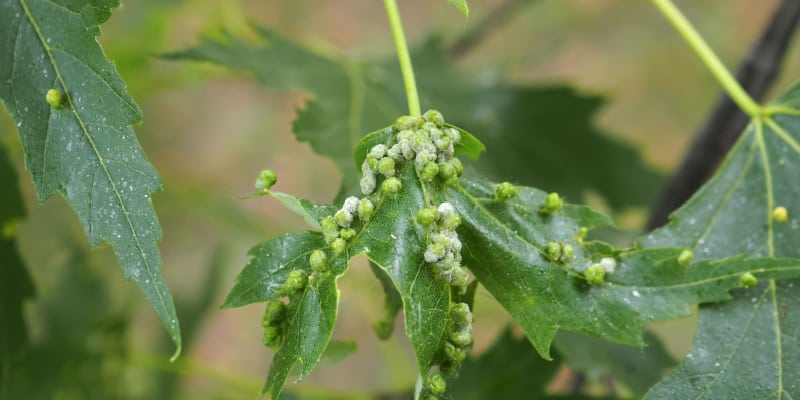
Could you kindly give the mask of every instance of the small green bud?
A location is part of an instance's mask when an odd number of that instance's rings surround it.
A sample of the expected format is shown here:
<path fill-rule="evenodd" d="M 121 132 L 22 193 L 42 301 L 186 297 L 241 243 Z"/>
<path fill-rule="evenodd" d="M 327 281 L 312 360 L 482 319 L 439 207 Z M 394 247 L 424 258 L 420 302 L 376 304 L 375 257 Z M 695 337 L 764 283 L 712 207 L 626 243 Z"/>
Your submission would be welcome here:
<path fill-rule="evenodd" d="M 457 176 L 459 176 L 459 177 L 463 175 L 463 165 L 461 161 L 457 158 L 455 157 L 451 159 L 451 162 L 456 171 Z"/>
<path fill-rule="evenodd" d="M 548 257 L 553 260 L 556 260 L 560 258 L 562 253 L 560 244 L 556 242 L 548 242 L 545 247 L 545 251 Z"/>
<path fill-rule="evenodd" d="M 439 213 L 437 209 L 433 207 L 427 207 L 418 211 L 416 218 L 417 222 L 421 225 L 427 227 L 434 223 L 439 217 Z"/>
<path fill-rule="evenodd" d="M 586 227 L 580 227 L 578 233 L 577 233 L 575 238 L 578 243 L 583 243 L 583 241 L 586 237 L 588 233 L 588 228 Z"/>
<path fill-rule="evenodd" d="M 441 227 L 446 230 L 454 230 L 461 224 L 461 219 L 459 215 L 456 211 L 452 204 L 448 203 L 443 203 L 439 205 L 438 210 L 440 214 Z"/>
<path fill-rule="evenodd" d="M 427 111 L 423 114 L 423 119 L 428 122 L 435 124 L 437 127 L 441 127 L 445 123 L 443 115 L 439 111 L 431 109 Z"/>
<path fill-rule="evenodd" d="M 443 353 L 444 351 L 445 358 L 454 363 L 458 364 L 462 362 L 466 357 L 466 351 L 462 349 L 457 347 L 453 344 L 447 341 L 444 346 Z"/>
<path fill-rule="evenodd" d="M 353 221 L 353 215 L 346 210 L 340 209 L 335 213 L 333 218 L 340 227 L 349 227 Z"/>
<path fill-rule="evenodd" d="M 305 289 L 308 281 L 308 276 L 306 272 L 302 270 L 294 270 L 289 273 L 285 282 L 284 287 L 287 292 L 291 293 L 301 291 Z"/>
<path fill-rule="evenodd" d="M 429 395 L 425 395 L 424 400 L 438 400 L 440 399 L 436 396 L 432 394 L 427 394 Z"/>
<path fill-rule="evenodd" d="M 774 209 L 772 213 L 772 216 L 775 221 L 783 223 L 787 221 L 788 219 L 788 211 L 785 207 L 781 206 L 779 206 Z"/>
<path fill-rule="evenodd" d="M 256 180 L 254 185 L 256 192 L 260 193 L 264 193 L 268 192 L 271 188 L 277 181 L 277 175 L 271 170 L 267 169 L 261 171 L 258 176 Z"/>
<path fill-rule="evenodd" d="M 540 207 L 540 212 L 547 213 L 545 214 L 550 214 L 554 213 L 563 207 L 564 202 L 562 198 L 560 197 L 558 193 L 553 192 L 553 193 L 548 194 L 545 200 L 545 203 L 541 209 Z"/>
<path fill-rule="evenodd" d="M 565 262 L 571 261 L 574 257 L 574 250 L 573 246 L 566 244 L 562 246 L 561 251 L 561 260 Z"/>
<path fill-rule="evenodd" d="M 389 194 L 395 194 L 399 192 L 402 188 L 402 184 L 400 180 L 395 177 L 390 177 L 383 182 L 381 186 L 381 190 Z"/>
<path fill-rule="evenodd" d="M 363 195 L 369 195 L 373 193 L 376 187 L 376 179 L 374 173 L 370 172 L 363 174 L 360 181 L 360 187 Z"/>
<path fill-rule="evenodd" d="M 753 274 L 748 272 L 741 275 L 740 280 L 739 282 L 740 286 L 747 288 L 752 287 L 758 284 L 758 280 Z"/>
<path fill-rule="evenodd" d="M 442 394 L 446 391 L 446 383 L 444 379 L 439 373 L 435 374 L 429 375 L 426 381 L 426 385 L 431 394 L 437 395 Z"/>
<path fill-rule="evenodd" d="M 345 240 L 348 241 L 355 237 L 356 236 L 356 232 L 355 230 L 350 228 L 345 228 L 347 229 L 341 229 L 340 232 L 340 237 Z"/>
<path fill-rule="evenodd" d="M 377 159 L 383 158 L 387 151 L 386 145 L 382 144 L 378 144 L 374 146 L 373 146 L 368 153 L 368 156 Z"/>
<path fill-rule="evenodd" d="M 377 171 L 378 169 L 379 160 L 377 158 L 370 156 L 369 155 L 366 159 L 368 167 L 373 171 Z"/>
<path fill-rule="evenodd" d="M 341 255 L 344 251 L 346 247 L 346 242 L 345 240 L 341 238 L 336 238 L 331 244 L 331 248 L 335 256 Z"/>
<path fill-rule="evenodd" d="M 451 289 L 453 289 L 453 292 L 459 296 L 462 296 L 466 294 L 469 275 L 464 269 L 455 270 L 454 276 L 455 278 L 451 283 Z"/>
<path fill-rule="evenodd" d="M 62 92 L 58 89 L 52 88 L 47 91 L 46 96 L 46 100 L 49 105 L 54 108 L 59 109 L 63 107 L 63 96 Z"/>
<path fill-rule="evenodd" d="M 390 157 L 384 157 L 379 160 L 377 168 L 377 171 L 381 174 L 385 176 L 390 177 L 395 175 L 395 161 Z"/>
<path fill-rule="evenodd" d="M 472 343 L 472 336 L 471 332 L 465 331 L 452 332 L 449 338 L 450 342 L 457 346 L 462 348 L 467 346 Z"/>
<path fill-rule="evenodd" d="M 501 201 L 503 201 L 513 197 L 517 195 L 517 192 L 515 186 L 508 182 L 504 182 L 497 185 L 495 191 L 495 198 Z"/>
<path fill-rule="evenodd" d="M 684 249 L 684 250 L 680 252 L 677 261 L 681 266 L 686 266 L 690 264 L 693 258 L 693 251 L 690 249 Z"/>
<path fill-rule="evenodd" d="M 447 161 L 437 163 L 439 164 L 439 177 L 444 181 L 448 181 L 453 178 L 457 177 L 457 173 L 455 168 L 452 163 Z"/>
<path fill-rule="evenodd" d="M 397 119 L 393 125 L 394 128 L 399 131 L 413 129 L 415 126 L 415 120 L 410 116 L 402 116 Z"/>
<path fill-rule="evenodd" d="M 279 324 L 286 319 L 287 309 L 286 304 L 279 300 L 272 300 L 267 302 L 265 309 L 264 315 L 262 319 L 262 327 L 265 327 Z"/>
<path fill-rule="evenodd" d="M 424 254 L 424 258 L 426 262 L 430 263 L 434 263 L 438 261 L 444 257 L 445 253 L 445 248 L 440 244 L 436 243 L 432 243 L 428 245 L 426 250 Z"/>
<path fill-rule="evenodd" d="M 263 336 L 262 343 L 267 347 L 273 348 L 277 347 L 280 343 L 282 327 L 278 326 L 268 326 L 264 328 L 263 332 Z"/>
<path fill-rule="evenodd" d="M 450 309 L 450 316 L 454 324 L 457 328 L 461 328 L 468 325 L 472 322 L 473 316 L 471 311 L 469 307 L 466 303 L 458 303 L 452 305 Z"/>
<path fill-rule="evenodd" d="M 420 178 L 424 181 L 429 182 L 433 180 L 439 173 L 439 165 L 435 162 L 431 161 L 426 164 L 425 165 L 420 172 Z"/>
<path fill-rule="evenodd" d="M 310 266 L 313 271 L 323 272 L 328 269 L 327 262 L 327 256 L 325 252 L 321 249 L 317 249 L 312 252 L 309 258 Z"/>
<path fill-rule="evenodd" d="M 339 226 L 333 217 L 328 216 L 323 218 L 320 223 L 323 235 L 326 243 L 330 243 L 334 240 L 339 236 Z"/>
<path fill-rule="evenodd" d="M 358 212 L 359 218 L 363 221 L 368 221 L 373 214 L 374 210 L 374 206 L 372 202 L 368 198 L 364 198 L 360 200 L 358 207 Z"/>
<path fill-rule="evenodd" d="M 589 266 L 584 272 L 584 276 L 588 282 L 595 285 L 599 285 L 604 283 L 604 279 L 606 274 L 606 269 L 600 264 L 596 263 Z"/>

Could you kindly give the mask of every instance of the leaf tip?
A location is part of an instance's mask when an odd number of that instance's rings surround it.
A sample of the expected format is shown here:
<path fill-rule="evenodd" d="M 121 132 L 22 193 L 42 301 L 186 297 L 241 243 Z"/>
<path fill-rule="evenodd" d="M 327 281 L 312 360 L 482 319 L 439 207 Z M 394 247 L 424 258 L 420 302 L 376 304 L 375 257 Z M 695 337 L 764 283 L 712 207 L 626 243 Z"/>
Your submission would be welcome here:
<path fill-rule="evenodd" d="M 182 344 L 179 335 L 176 342 L 176 349 L 173 355 L 171 357 L 169 362 L 174 363 L 180 355 L 182 351 Z"/>

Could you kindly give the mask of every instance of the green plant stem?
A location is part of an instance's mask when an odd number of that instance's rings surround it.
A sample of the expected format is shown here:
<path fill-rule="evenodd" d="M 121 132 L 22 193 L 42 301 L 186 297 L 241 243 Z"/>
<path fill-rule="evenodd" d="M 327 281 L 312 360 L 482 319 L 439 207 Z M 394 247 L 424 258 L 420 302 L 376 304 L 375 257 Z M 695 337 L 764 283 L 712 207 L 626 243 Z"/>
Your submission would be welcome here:
<path fill-rule="evenodd" d="M 673 26 L 684 38 L 694 50 L 734 102 L 747 114 L 752 117 L 761 113 L 761 106 L 752 99 L 714 53 L 705 41 L 681 12 L 670 0 L 652 0 L 661 12 Z"/>
<path fill-rule="evenodd" d="M 401 70 L 405 86 L 410 116 L 420 116 L 421 112 L 415 78 L 411 61 L 397 5 L 395 0 L 384 0 L 385 7 L 392 31 L 397 50 Z"/>

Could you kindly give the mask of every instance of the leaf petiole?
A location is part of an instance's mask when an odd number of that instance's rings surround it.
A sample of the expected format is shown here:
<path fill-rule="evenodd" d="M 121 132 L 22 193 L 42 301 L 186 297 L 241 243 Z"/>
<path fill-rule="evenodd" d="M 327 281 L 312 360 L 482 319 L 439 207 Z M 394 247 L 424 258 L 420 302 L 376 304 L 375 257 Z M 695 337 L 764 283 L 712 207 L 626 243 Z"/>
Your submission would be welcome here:
<path fill-rule="evenodd" d="M 706 66 L 719 82 L 730 97 L 743 111 L 751 117 L 759 115 L 763 108 L 750 97 L 716 55 L 701 36 L 671 0 L 651 0 L 664 16 L 683 37 L 701 59 Z"/>
<path fill-rule="evenodd" d="M 406 91 L 406 95 L 408 103 L 409 113 L 412 116 L 421 116 L 421 111 L 417 89 L 412 65 L 397 5 L 395 0 L 384 0 L 385 7 L 396 46 L 398 57 Z"/>

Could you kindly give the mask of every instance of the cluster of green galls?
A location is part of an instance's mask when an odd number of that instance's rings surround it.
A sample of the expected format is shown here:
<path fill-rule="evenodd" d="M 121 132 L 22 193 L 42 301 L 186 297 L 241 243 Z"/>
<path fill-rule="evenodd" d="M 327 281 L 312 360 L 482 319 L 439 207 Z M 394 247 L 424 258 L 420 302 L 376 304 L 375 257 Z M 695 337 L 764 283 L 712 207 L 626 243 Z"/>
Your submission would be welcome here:
<path fill-rule="evenodd" d="M 430 182 L 437 178 L 445 182 L 455 182 L 464 170 L 460 160 L 454 157 L 455 145 L 461 140 L 461 134 L 457 129 L 446 126 L 442 114 L 434 110 L 429 110 L 421 117 L 405 116 L 398 118 L 392 128 L 396 132 L 395 143 L 390 146 L 379 144 L 371 148 L 361 166 L 362 174 L 360 185 L 363 194 L 371 195 L 377 186 L 377 179 L 382 176 L 386 178 L 381 189 L 386 190 L 387 182 L 391 182 L 396 172 L 396 167 L 403 162 L 413 160 L 417 174 L 423 182 Z"/>

